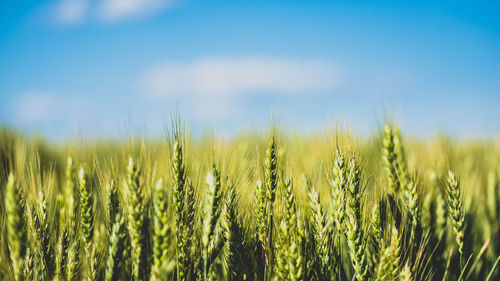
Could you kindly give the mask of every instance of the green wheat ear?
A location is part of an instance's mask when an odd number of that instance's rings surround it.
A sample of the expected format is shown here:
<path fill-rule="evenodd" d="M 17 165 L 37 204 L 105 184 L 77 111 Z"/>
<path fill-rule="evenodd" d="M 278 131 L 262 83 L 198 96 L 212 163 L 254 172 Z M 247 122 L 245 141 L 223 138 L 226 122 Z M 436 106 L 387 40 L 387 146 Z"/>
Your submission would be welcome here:
<path fill-rule="evenodd" d="M 160 271 L 166 261 L 169 242 L 168 237 L 170 224 L 168 214 L 168 200 L 166 190 L 161 179 L 159 180 L 156 185 L 153 192 L 153 215 L 154 213 L 153 222 L 153 265 L 151 271 L 151 280 L 157 280 L 159 277 Z"/>
<path fill-rule="evenodd" d="M 118 280 L 120 271 L 118 267 L 122 259 L 125 246 L 125 238 L 126 234 L 125 221 L 124 217 L 120 208 L 118 189 L 113 180 L 112 180 L 108 186 L 107 190 L 108 192 L 108 235 L 109 233 L 108 242 L 108 247 L 105 265 L 106 267 L 104 276 L 106 281 L 113 281 Z"/>
<path fill-rule="evenodd" d="M 385 219 L 385 212 L 386 208 L 385 205 L 385 201 L 382 199 L 377 203 L 373 206 L 372 213 L 370 220 L 370 230 L 371 242 L 372 248 L 370 252 L 370 257 L 371 267 L 375 266 L 378 262 L 380 254 L 380 247 L 383 240 L 384 229 Z"/>
<path fill-rule="evenodd" d="M 213 240 L 215 232 L 216 225 L 218 221 L 220 214 L 220 208 L 219 208 L 221 196 L 221 182 L 220 175 L 214 164 L 212 170 L 212 171 L 207 173 L 206 181 L 207 187 L 205 198 L 205 204 L 203 208 L 202 240 L 204 267 L 203 274 L 204 272 L 204 280 L 207 280 L 210 268 L 210 254 L 209 243 Z"/>
<path fill-rule="evenodd" d="M 174 213 L 176 221 L 176 225 L 180 225 L 179 224 L 182 218 L 182 212 L 184 208 L 184 204 L 185 192 L 184 188 L 186 183 L 185 172 L 185 166 L 184 162 L 183 149 L 182 145 L 179 140 L 175 140 L 173 151 L 172 160 L 173 164 L 172 168 L 173 172 L 173 182 L 174 186 L 173 191 Z"/>
<path fill-rule="evenodd" d="M 283 190 L 284 208 L 285 218 L 284 218 L 290 232 L 295 235 L 297 232 L 297 218 L 296 209 L 295 196 L 293 192 L 293 185 L 291 179 L 287 177 L 283 182 Z"/>
<path fill-rule="evenodd" d="M 461 257 L 463 256 L 463 250 L 464 230 L 465 226 L 464 223 L 465 218 L 465 214 L 458 181 L 456 177 L 450 170 L 448 173 L 446 192 L 447 190 L 447 209 L 453 228 L 456 237 L 456 241 L 458 245 L 459 252 Z"/>
<path fill-rule="evenodd" d="M 6 189 L 5 202 L 5 206 L 7 218 L 7 223 L 6 227 L 7 235 L 7 243 L 10 254 L 10 259 L 15 280 L 22 280 L 24 261 L 26 249 L 26 234 L 23 220 L 24 216 L 23 204 L 21 195 L 21 191 L 19 187 L 16 183 L 13 174 L 11 173 L 8 178 Z"/>
<path fill-rule="evenodd" d="M 276 139 L 274 135 L 270 139 L 266 153 L 266 159 L 264 164 L 265 168 L 265 172 L 264 176 L 265 182 L 266 195 L 269 202 L 274 202 L 276 193 L 277 185 L 277 170 L 278 172 L 277 165 L 278 161 L 277 152 L 277 148 Z"/>
<path fill-rule="evenodd" d="M 67 280 L 79 280 L 80 268 L 81 262 L 79 252 L 80 254 L 80 239 L 74 239 L 69 248 L 66 269 L 66 276 Z"/>
<path fill-rule="evenodd" d="M 57 245 L 56 268 L 56 272 L 55 270 L 57 280 L 66 280 L 66 267 L 68 254 L 69 244 L 69 234 L 66 225 L 63 225 Z"/>
<path fill-rule="evenodd" d="M 409 210 L 411 215 L 413 229 L 420 225 L 421 216 L 420 212 L 420 208 L 419 199 L 417 191 L 417 184 L 412 181 L 408 181 L 407 187 L 405 191 L 405 195 Z"/>
<path fill-rule="evenodd" d="M 290 224 L 287 222 L 285 217 L 283 217 L 277 229 L 275 245 L 276 255 L 275 273 L 278 280 L 303 280 L 305 261 L 298 243 L 300 240 L 296 233 L 291 233 Z"/>
<path fill-rule="evenodd" d="M 75 172 L 74 163 L 71 157 L 67 157 L 67 164 L 65 172 L 65 183 L 63 192 L 65 205 L 64 206 L 65 210 L 66 218 L 76 218 L 79 212 L 79 202 L 77 186 L 78 186 L 75 181 L 76 177 Z M 67 219 L 68 229 L 68 234 L 71 238 L 75 236 L 77 229 L 77 219 Z"/>
<path fill-rule="evenodd" d="M 327 225 L 325 219 L 324 213 L 320 201 L 318 193 L 312 188 L 308 195 L 309 197 L 309 206 L 311 213 L 311 220 L 312 228 L 311 230 L 313 234 L 314 240 L 315 255 L 317 256 L 320 262 L 320 274 L 321 280 L 330 280 L 330 274 L 332 265 L 332 261 L 330 255 L 330 239 Z"/>
<path fill-rule="evenodd" d="M 84 249 L 89 250 L 91 246 L 92 242 L 94 226 L 94 214 L 93 197 L 89 186 L 87 177 L 83 168 L 80 169 L 79 176 L 79 187 L 80 209 L 80 215 L 81 219 L 80 224 L 81 233 Z"/>
<path fill-rule="evenodd" d="M 347 182 L 347 171 L 345 163 L 345 158 L 343 153 L 337 148 L 336 151 L 336 156 L 334 161 L 331 179 L 330 184 L 332 201 L 332 205 L 333 217 L 335 221 L 336 225 L 339 230 L 344 228 L 345 223 L 345 213 L 346 203 L 345 198 Z"/>
<path fill-rule="evenodd" d="M 346 206 L 347 219 L 346 220 L 346 235 L 351 258 L 355 273 L 356 279 L 361 281 L 367 279 L 367 263 L 364 246 L 365 244 L 362 228 L 361 209 L 360 202 L 361 198 L 360 179 L 360 169 L 354 156 L 353 156 L 348 165 L 348 177 L 347 182 L 348 182 Z"/>
<path fill-rule="evenodd" d="M 393 226 L 391 236 L 390 244 L 386 246 L 382 253 L 377 269 L 376 276 L 376 280 L 385 281 L 389 281 L 394 280 L 399 277 L 399 267 L 401 250 L 399 232 L 396 227 Z"/>
<path fill-rule="evenodd" d="M 127 178 L 126 182 L 128 193 L 128 227 L 132 251 L 131 253 L 132 263 L 132 273 L 134 280 L 143 280 L 146 267 L 145 260 L 145 236 L 144 232 L 145 210 L 145 193 L 143 185 L 140 182 L 140 170 L 133 159 L 129 157 L 129 162 L 127 168 Z"/>
<path fill-rule="evenodd" d="M 177 127 L 174 133 L 174 141 L 172 153 L 172 163 L 173 187 L 172 194 L 173 210 L 176 228 L 175 233 L 176 263 L 176 272 L 178 280 L 185 280 L 189 273 L 189 269 L 190 241 L 191 239 L 188 234 L 191 225 L 187 225 L 184 221 L 184 213 L 185 207 L 184 207 L 186 195 L 185 187 L 186 185 L 186 173 L 183 147 L 180 132 Z"/>
<path fill-rule="evenodd" d="M 118 267 L 123 255 L 125 246 L 124 244 L 125 232 L 125 220 L 121 214 L 117 214 L 115 217 L 114 222 L 112 226 L 111 231 L 109 238 L 109 244 L 106 262 L 105 281 L 114 281 L 118 279 L 120 273 L 120 269 Z"/>
<path fill-rule="evenodd" d="M 383 158 L 387 175 L 388 175 L 389 185 L 393 194 L 396 194 L 400 189 L 402 185 L 401 181 L 400 172 L 400 165 L 398 157 L 398 150 L 396 142 L 398 142 L 397 137 L 395 134 L 393 127 L 388 124 L 385 124 L 384 128 L 383 149 Z"/>
<path fill-rule="evenodd" d="M 265 190 L 263 186 L 261 181 L 257 181 L 255 193 L 255 218 L 256 230 L 257 238 L 263 246 L 267 240 L 266 215 L 266 197 Z"/>
<path fill-rule="evenodd" d="M 278 176 L 278 161 L 277 142 L 274 130 L 270 139 L 266 153 L 266 158 L 264 164 L 264 177 L 263 190 L 259 192 L 265 192 L 264 214 L 265 218 L 264 220 L 265 224 L 262 237 L 265 239 L 262 244 L 266 263 L 264 274 L 265 281 L 272 276 L 273 264 L 273 228 L 274 223 L 273 214 L 273 207 L 276 195 Z"/>
<path fill-rule="evenodd" d="M 27 247 L 24 261 L 23 276 L 24 280 L 33 280 L 35 279 L 34 274 L 34 258 L 30 248 L 28 247 Z M 63 280 L 65 279 L 61 279 L 59 280 Z M 0 278 L 2 280 L 4 279 Z M 1 275 L 0 276 L 1 277 L 2 277 Z"/>
<path fill-rule="evenodd" d="M 38 208 L 39 212 L 39 216 L 36 216 L 35 223 L 37 231 L 38 229 L 39 241 L 42 252 L 45 271 L 48 277 L 52 276 L 54 265 L 54 257 L 53 248 L 50 242 L 50 234 L 48 212 L 47 207 L 47 201 L 44 193 L 40 190 L 38 198 L 39 207 Z"/>
<path fill-rule="evenodd" d="M 233 281 L 242 280 L 244 275 L 246 274 L 245 270 L 244 249 L 244 235 L 243 230 L 237 216 L 236 203 L 236 198 L 234 186 L 230 185 L 228 193 L 226 197 L 224 217 L 223 222 L 223 226 L 225 233 L 228 270 L 229 279 Z"/>

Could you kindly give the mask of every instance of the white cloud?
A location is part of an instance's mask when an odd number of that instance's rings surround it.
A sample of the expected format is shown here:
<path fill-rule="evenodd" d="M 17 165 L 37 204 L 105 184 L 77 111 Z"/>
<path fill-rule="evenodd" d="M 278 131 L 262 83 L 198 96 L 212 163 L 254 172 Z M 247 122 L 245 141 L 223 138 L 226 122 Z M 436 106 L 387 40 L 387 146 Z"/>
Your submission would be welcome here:
<path fill-rule="evenodd" d="M 53 101 L 49 93 L 37 91 L 32 91 L 21 94 L 14 102 L 14 106 L 16 119 L 17 122 L 28 124 L 46 122 L 52 118 Z"/>
<path fill-rule="evenodd" d="M 62 0 L 56 4 L 55 9 L 55 15 L 57 22 L 65 24 L 73 24 L 78 23 L 84 20 L 88 12 L 89 4 L 88 0 Z"/>
<path fill-rule="evenodd" d="M 104 0 L 99 7 L 100 16 L 102 20 L 107 21 L 117 21 L 135 17 L 142 16 L 156 12 L 168 7 L 172 6 L 175 2 L 172 0 Z"/>
<path fill-rule="evenodd" d="M 264 57 L 235 57 L 233 58 L 206 58 L 184 63 L 167 63 L 150 69 L 142 79 L 142 89 L 147 95 L 155 97 L 181 97 L 185 96 L 219 98 L 233 98 L 241 96 L 262 93 L 295 94 L 303 94 L 325 92 L 332 90 L 339 84 L 339 72 L 330 62 L 322 60 L 299 60 Z"/>
<path fill-rule="evenodd" d="M 89 20 L 97 20 L 103 23 L 109 23 L 122 21 L 139 17 L 143 17 L 157 13 L 171 7 L 179 1 L 175 0 L 58 0 L 45 7 L 50 8 L 49 15 L 51 19 L 60 24 L 74 24 Z"/>
<path fill-rule="evenodd" d="M 80 96 L 71 95 L 67 95 L 51 91 L 43 90 L 28 90 L 16 94 L 11 106 L 12 114 L 15 118 L 15 122 L 20 124 L 33 125 L 48 123 L 56 121 L 59 122 L 76 123 L 86 119 L 86 111 L 90 108 L 88 104 L 88 100 Z"/>
<path fill-rule="evenodd" d="M 184 105 L 185 112 L 197 120 L 219 120 L 233 116 L 239 115 L 243 109 L 239 102 L 235 100 L 219 99 L 201 98 Z"/>

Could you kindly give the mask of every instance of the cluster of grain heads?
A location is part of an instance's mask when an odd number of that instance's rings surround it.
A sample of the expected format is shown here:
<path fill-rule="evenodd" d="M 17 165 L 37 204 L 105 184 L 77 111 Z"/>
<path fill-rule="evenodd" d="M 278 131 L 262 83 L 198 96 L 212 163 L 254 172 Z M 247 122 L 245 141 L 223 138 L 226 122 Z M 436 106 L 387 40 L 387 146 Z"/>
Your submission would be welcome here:
<path fill-rule="evenodd" d="M 460 255 L 461 264 L 463 267 L 463 257 L 464 235 L 464 230 L 465 226 L 464 222 L 465 218 L 465 213 L 462 199 L 458 181 L 456 177 L 450 170 L 448 173 L 446 190 L 447 196 L 447 209 L 450 219 L 455 235 L 459 253 Z"/>
<path fill-rule="evenodd" d="M 308 160 L 317 156 L 298 154 L 299 161 L 292 157 L 278 157 L 278 142 L 274 133 L 268 140 L 263 161 L 249 162 L 263 164 L 247 167 L 246 162 L 220 161 L 224 164 L 216 168 L 204 147 L 193 147 L 193 154 L 189 154 L 189 170 L 185 157 L 183 142 L 176 131 L 170 147 L 157 150 L 170 153 L 172 165 L 168 165 L 163 153 L 158 160 L 145 149 L 140 155 L 141 165 L 132 158 L 119 164 L 113 161 L 134 152 L 125 151 L 110 158 L 110 164 L 82 155 L 78 163 L 68 158 L 65 169 L 48 169 L 36 166 L 36 160 L 27 160 L 17 165 L 12 174 L 1 183 L 0 195 L 4 204 L 0 204 L 0 280 L 78 281 L 83 280 L 134 280 L 138 281 L 159 280 L 193 281 L 286 280 L 444 280 L 497 280 L 498 250 L 495 242 L 499 227 L 495 212 L 500 206 L 497 176 L 492 176 L 499 167 L 489 162 L 461 167 L 463 187 L 450 171 L 445 185 L 432 172 L 436 167 L 426 168 L 426 160 L 432 163 L 437 159 L 419 160 L 427 154 L 413 153 L 414 146 L 408 146 L 417 160 L 411 171 L 425 171 L 418 177 L 410 177 L 398 129 L 386 126 L 383 153 L 371 144 L 356 143 L 356 152 L 335 150 L 331 167 L 328 171 Z M 481 191 L 473 195 L 475 200 L 488 196 L 486 203 L 465 208 L 460 189 L 474 185 Z M 234 177 L 236 186 L 225 173 L 240 165 L 244 166 Z M 250 201 L 247 192 L 259 177 L 254 202 Z M 483 245 L 479 253 L 464 263 L 464 253 L 477 249 Z M 157 174 L 171 167 L 171 181 L 164 182 L 166 174 Z M 461 259 L 452 254 L 446 255 L 457 243 Z M 461 162 L 446 159 L 442 165 L 454 166 Z M 468 220 L 466 233 L 464 208 L 474 220 Z M 74 166 L 87 167 L 77 173 Z M 305 167 L 311 171 L 299 171 Z M 298 178 L 307 174 L 304 180 Z"/>
<path fill-rule="evenodd" d="M 12 270 L 15 280 L 23 280 L 23 270 L 26 251 L 26 235 L 24 223 L 24 211 L 20 188 L 16 182 L 13 174 L 9 174 L 8 181 L 6 188 L 5 204 L 7 219 L 7 242 L 12 266 Z"/>

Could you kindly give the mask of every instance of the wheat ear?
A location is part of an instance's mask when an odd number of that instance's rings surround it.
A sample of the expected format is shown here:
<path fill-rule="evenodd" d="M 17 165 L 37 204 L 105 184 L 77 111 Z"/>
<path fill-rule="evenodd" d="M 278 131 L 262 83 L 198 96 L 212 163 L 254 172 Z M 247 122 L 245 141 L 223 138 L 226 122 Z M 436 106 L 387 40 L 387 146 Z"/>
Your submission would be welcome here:
<path fill-rule="evenodd" d="M 14 178 L 14 175 L 11 173 L 8 178 L 6 189 L 5 203 L 5 207 L 7 215 L 7 240 L 13 272 L 15 280 L 22 280 L 23 265 L 26 249 L 26 234 L 24 224 L 23 222 L 24 214 L 22 198 L 20 193 L 21 191 Z"/>
<path fill-rule="evenodd" d="M 154 212 L 153 225 L 153 264 L 151 272 L 151 280 L 156 280 L 159 278 L 160 270 L 163 266 L 167 258 L 169 226 L 168 208 L 167 204 L 168 200 L 166 191 L 162 181 L 160 179 L 154 188 L 153 197 L 153 208 Z"/>
<path fill-rule="evenodd" d="M 353 156 L 348 166 L 348 181 L 346 211 L 348 218 L 346 221 L 346 234 L 352 262 L 357 280 L 366 280 L 367 276 L 367 264 L 364 245 L 365 245 L 364 237 L 362 229 L 361 213 L 360 198 L 361 200 L 360 177 L 360 170 L 358 165 L 354 156 Z"/>
<path fill-rule="evenodd" d="M 458 181 L 456 177 L 450 170 L 448 173 L 446 192 L 447 190 L 447 209 L 453 228 L 456 237 L 456 241 L 458 245 L 458 249 L 460 254 L 461 265 L 463 265 L 463 250 L 464 230 L 465 226 L 464 222 L 465 218 L 465 214 Z"/>
<path fill-rule="evenodd" d="M 202 240 L 202 245 L 204 253 L 204 267 L 203 272 L 204 280 L 207 280 L 210 268 L 210 255 L 209 242 L 211 242 L 213 238 L 217 222 L 220 215 L 220 210 L 219 205 L 221 197 L 221 182 L 220 175 L 216 168 L 214 163 L 212 171 L 208 173 L 206 178 L 207 188 L 205 196 L 205 204 L 203 210 L 203 217 Z"/>
<path fill-rule="evenodd" d="M 146 250 L 144 246 L 145 242 L 144 224 L 145 218 L 145 193 L 144 188 L 140 181 L 140 177 L 141 173 L 135 162 L 132 158 L 129 158 L 129 162 L 127 168 L 127 179 L 126 183 L 128 191 L 128 227 L 130 238 L 132 253 L 131 251 L 132 263 L 132 274 L 135 281 L 143 280 L 145 275 L 144 272 L 146 268 L 145 260 Z"/>

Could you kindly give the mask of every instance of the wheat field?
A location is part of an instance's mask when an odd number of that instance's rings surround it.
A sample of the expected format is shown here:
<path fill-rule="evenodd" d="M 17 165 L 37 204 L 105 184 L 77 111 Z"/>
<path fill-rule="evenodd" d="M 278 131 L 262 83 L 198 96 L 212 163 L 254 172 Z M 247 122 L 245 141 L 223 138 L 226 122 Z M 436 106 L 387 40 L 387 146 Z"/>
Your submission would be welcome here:
<path fill-rule="evenodd" d="M 155 139 L 127 137 L 117 141 L 75 141 L 57 145 L 21 135 L 9 130 L 1 130 L 0 138 L 0 280 L 363 280 L 500 280 L 498 266 L 500 251 L 500 143 L 496 140 L 464 141 L 443 136 L 425 140 L 405 138 L 397 126 L 389 122 L 371 136 L 361 137 L 346 128 L 332 126 L 323 136 L 303 136 L 287 134 L 273 122 L 265 133 L 244 135 L 228 139 L 209 136 L 193 139 L 183 124 L 175 118 L 163 139 Z"/>

